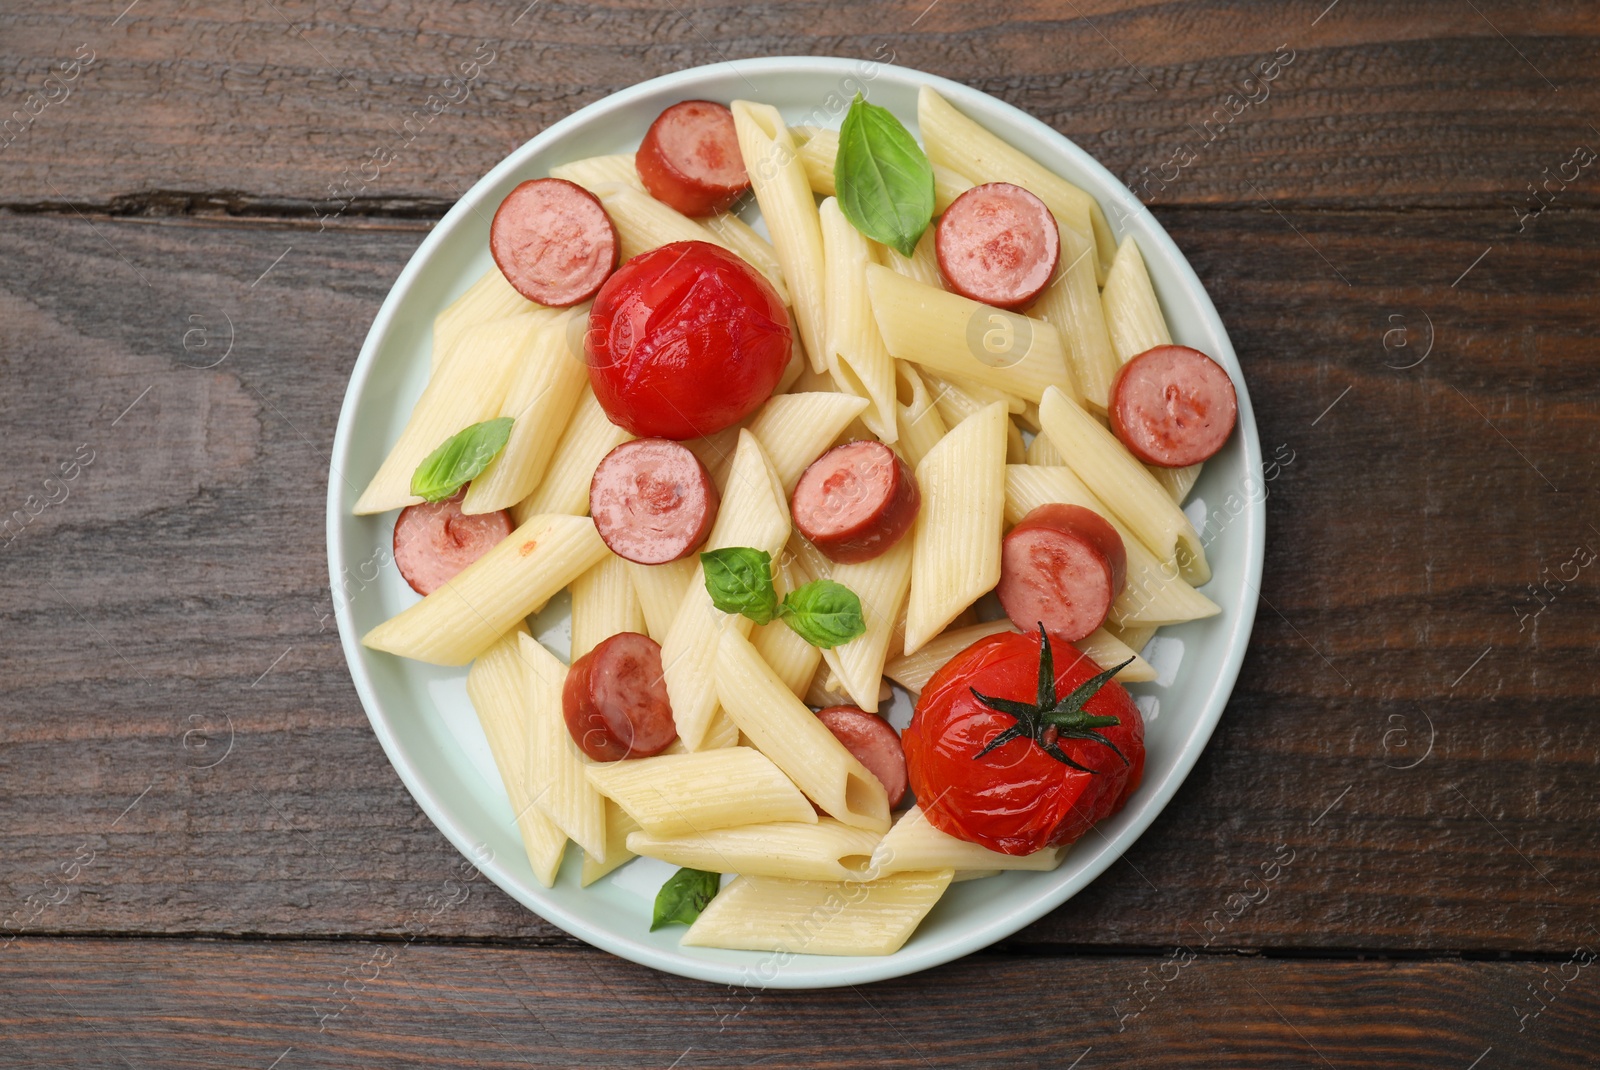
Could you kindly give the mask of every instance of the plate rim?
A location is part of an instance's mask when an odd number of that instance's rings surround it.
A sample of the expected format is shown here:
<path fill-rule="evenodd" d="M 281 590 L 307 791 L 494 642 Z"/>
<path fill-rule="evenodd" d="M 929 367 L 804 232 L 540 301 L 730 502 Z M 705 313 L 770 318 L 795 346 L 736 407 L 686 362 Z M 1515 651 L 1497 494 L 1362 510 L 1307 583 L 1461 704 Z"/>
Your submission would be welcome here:
<path fill-rule="evenodd" d="M 1243 581 L 1249 592 L 1230 619 L 1225 656 L 1197 718 L 1164 778 L 1141 785 L 1144 800 L 1114 839 L 1094 827 L 1101 840 L 1090 853 L 1080 839 L 1073 876 L 1019 908 L 980 921 L 944 944 L 877 957 L 834 958 L 794 954 L 791 958 L 837 963 L 827 974 L 780 970 L 753 983 L 749 966 L 673 953 L 600 929 L 554 902 L 534 903 L 496 858 L 481 861 L 464 823 L 415 768 L 389 726 L 364 662 L 373 653 L 361 647 L 347 600 L 333 599 L 341 645 L 360 703 L 387 758 L 416 803 L 451 844 L 515 901 L 579 940 L 642 965 L 702 981 L 756 988 L 819 989 L 895 978 L 953 961 L 1008 937 L 1078 894 L 1137 842 L 1171 802 L 1211 738 L 1237 681 L 1257 613 L 1265 544 L 1265 504 L 1250 496 L 1236 526 L 1243 544 Z M 585 105 L 522 143 L 477 180 L 431 229 L 391 286 L 362 344 L 341 403 L 329 463 L 326 536 L 331 589 L 337 591 L 346 562 L 340 548 L 341 526 L 348 521 L 340 497 L 341 463 L 349 452 L 356 409 L 374 369 L 380 344 L 405 298 L 436 249 L 500 179 L 561 134 L 671 87 L 749 71 L 807 75 L 860 75 L 863 66 L 934 88 L 959 107 L 980 98 L 979 108 L 1000 108 L 1038 140 L 1050 141 L 1096 179 L 1141 237 L 1155 242 L 1193 296 L 1203 319 L 1227 347 L 1225 354 L 1236 370 L 1240 430 L 1247 473 L 1261 471 L 1259 434 L 1243 373 L 1221 317 L 1191 264 L 1151 213 L 1116 176 L 1084 149 L 1028 112 L 978 89 L 914 68 L 857 57 L 784 55 L 727 61 L 687 68 L 642 81 Z"/>

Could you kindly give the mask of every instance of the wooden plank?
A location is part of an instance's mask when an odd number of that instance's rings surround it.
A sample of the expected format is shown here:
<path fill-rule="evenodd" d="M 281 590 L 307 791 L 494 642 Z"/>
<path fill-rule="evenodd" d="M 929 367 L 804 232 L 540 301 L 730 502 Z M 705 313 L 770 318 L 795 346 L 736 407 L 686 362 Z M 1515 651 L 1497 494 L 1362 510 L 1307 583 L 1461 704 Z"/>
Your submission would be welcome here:
<path fill-rule="evenodd" d="M 1211 289 L 1245 365 L 1268 454 L 1281 443 L 1294 455 L 1270 483 L 1266 597 L 1237 691 L 1196 772 L 1147 835 L 1093 887 L 1011 941 L 1013 947 L 1205 944 L 1213 947 L 1484 949 L 1562 954 L 1585 936 L 1600 882 L 1592 647 L 1598 611 L 1594 568 L 1580 570 L 1519 633 L 1515 606 L 1538 608 L 1526 586 L 1568 560 L 1576 540 L 1600 547 L 1587 502 L 1600 440 L 1590 336 L 1600 219 L 1587 211 L 1544 220 L 1508 239 L 1501 212 L 1180 211 L 1161 216 Z M 0 419 L 6 427 L 0 503 L 14 510 L 84 444 L 95 454 L 61 501 L 15 531 L 0 578 L 0 778 L 0 927 L 26 933 L 413 934 L 566 943 L 570 940 L 481 882 L 437 917 L 428 905 L 461 862 L 391 773 L 354 696 L 333 632 L 321 537 L 326 450 L 364 325 L 424 232 L 424 223 L 341 227 L 338 232 L 245 222 L 129 221 L 70 216 L 0 217 Z M 216 346 L 231 321 L 235 347 L 220 364 L 185 333 L 204 325 Z M 1294 855 L 1263 900 L 1253 884 L 1281 845 Z M 1410 350 L 1383 346 L 1397 314 L 1413 333 Z M 1423 313 L 1436 333 L 1432 355 L 1406 370 L 1422 344 Z"/>
<path fill-rule="evenodd" d="M 0 1047 L 16 1065 L 47 1066 L 90 1058 L 94 1065 L 307 1067 L 361 1065 L 444 1067 L 761 1066 L 781 1067 L 1166 1066 L 1231 1068 L 1305 1066 L 1458 1067 L 1563 1067 L 1587 1064 L 1600 990 L 1582 952 L 1554 962 L 1356 962 L 1145 956 L 1018 958 L 984 955 L 893 982 L 808 992 L 711 985 L 657 973 L 595 951 L 355 943 L 21 940 L 0 955 Z M 1135 1017 L 1129 990 L 1146 984 L 1151 999 Z"/>
<path fill-rule="evenodd" d="M 409 4 L 375 4 L 348 11 L 302 0 L 247 7 L 207 0 L 175 9 L 144 3 L 118 15 L 105 5 L 78 1 L 0 15 L 0 83 L 18 132 L 0 153 L 0 197 L 9 205 L 76 203 L 139 213 L 274 211 L 297 215 L 438 210 L 519 143 L 578 107 L 640 80 L 698 64 L 768 55 L 819 54 L 887 60 L 975 85 L 1040 116 L 1160 204 L 1295 202 L 1495 206 L 1508 216 L 1528 185 L 1556 173 L 1579 143 L 1596 148 L 1592 123 L 1600 93 L 1594 63 L 1600 16 L 1584 5 L 1553 8 L 1487 0 L 1469 8 L 1439 0 L 1405 6 L 1331 5 L 1319 15 L 1304 6 L 1217 0 L 1195 3 L 1108 0 L 1072 5 L 1030 0 L 997 10 L 915 1 L 670 6 L 502 0 L 415 13 Z M 1559 194 L 1564 204 L 1597 203 L 1592 175 Z M 94 61 L 66 82 L 44 80 L 79 55 Z M 1290 62 L 1272 69 L 1280 45 Z M 1263 87 L 1261 65 L 1278 76 Z"/>

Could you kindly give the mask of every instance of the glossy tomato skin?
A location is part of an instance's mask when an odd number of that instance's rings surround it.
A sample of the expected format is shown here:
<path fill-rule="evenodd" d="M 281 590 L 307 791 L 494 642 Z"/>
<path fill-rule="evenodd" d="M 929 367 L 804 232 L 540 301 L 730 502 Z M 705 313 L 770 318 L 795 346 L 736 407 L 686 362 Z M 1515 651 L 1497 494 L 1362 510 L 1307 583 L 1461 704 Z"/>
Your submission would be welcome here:
<path fill-rule="evenodd" d="M 585 340 L 586 358 L 595 395 L 612 422 L 637 436 L 684 440 L 708 435 L 741 421 L 769 398 L 791 357 L 792 333 L 786 310 L 769 283 L 737 255 L 703 241 L 674 242 L 632 258 L 611 276 L 596 295 Z"/>
<path fill-rule="evenodd" d="M 1008 632 L 985 637 L 958 654 L 934 675 L 922 692 L 910 724 L 902 736 L 911 788 L 931 824 L 950 835 L 1006 854 L 1020 855 L 1075 841 L 1094 824 L 1118 811 L 1141 782 L 1144 762 L 1144 727 L 1140 713 L 1127 690 L 1113 680 L 1106 683 L 1084 707 L 1089 714 L 1117 716 L 1120 723 L 1097 730 L 1119 748 L 1129 763 L 1096 741 L 1062 738 L 1060 748 L 1079 764 L 1100 771 L 1092 775 L 1061 763 L 1026 736 L 1009 741 L 981 758 L 975 757 L 989 741 L 1017 721 L 986 706 L 973 697 L 972 688 L 992 697 L 1031 702 L 1035 701 L 1041 637 Z M 1068 642 L 1051 638 L 1057 694 L 1063 697 L 1102 669 Z"/>

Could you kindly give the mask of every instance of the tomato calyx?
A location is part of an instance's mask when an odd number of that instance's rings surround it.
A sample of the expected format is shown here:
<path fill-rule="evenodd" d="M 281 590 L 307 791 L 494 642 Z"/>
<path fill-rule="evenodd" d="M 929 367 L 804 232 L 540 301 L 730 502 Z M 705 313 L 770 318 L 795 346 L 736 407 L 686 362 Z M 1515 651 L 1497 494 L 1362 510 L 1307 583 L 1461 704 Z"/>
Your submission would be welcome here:
<path fill-rule="evenodd" d="M 1041 621 L 1039 628 L 1041 644 L 1036 699 L 1034 703 L 988 696 L 973 688 L 968 688 L 976 699 L 991 710 L 1015 718 L 1016 723 L 1000 732 L 973 756 L 976 761 L 1011 740 L 1027 736 L 1054 759 L 1074 769 L 1093 774 L 1101 772 L 1073 760 L 1060 746 L 1060 740 L 1072 739 L 1096 742 L 1110 749 L 1126 766 L 1130 762 L 1117 746 L 1096 729 L 1120 724 L 1120 717 L 1089 714 L 1084 707 L 1105 684 L 1134 659 L 1129 659 L 1090 678 L 1059 699 L 1056 694 L 1053 654 L 1048 635 Z"/>

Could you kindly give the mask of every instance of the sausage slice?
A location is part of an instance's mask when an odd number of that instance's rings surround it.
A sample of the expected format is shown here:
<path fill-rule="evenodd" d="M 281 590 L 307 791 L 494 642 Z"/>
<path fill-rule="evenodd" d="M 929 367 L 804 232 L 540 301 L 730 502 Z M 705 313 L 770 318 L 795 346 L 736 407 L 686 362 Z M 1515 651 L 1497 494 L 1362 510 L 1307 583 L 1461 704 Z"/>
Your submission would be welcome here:
<path fill-rule="evenodd" d="M 911 529 L 920 507 L 920 492 L 910 466 L 887 446 L 877 441 L 863 440 L 838 445 L 813 462 L 802 475 L 792 497 L 791 511 L 795 527 L 832 561 L 849 564 L 870 560 L 886 552 Z"/>
<path fill-rule="evenodd" d="M 853 706 L 836 706 L 820 710 L 816 715 L 856 759 L 884 785 L 891 810 L 900 804 L 909 786 L 905 758 L 899 736 L 885 720 Z"/>
<path fill-rule="evenodd" d="M 603 541 L 616 555 L 640 564 L 660 564 L 684 558 L 707 538 L 719 505 L 719 497 L 707 469 L 689 448 L 668 439 L 648 438 L 629 441 L 613 449 L 596 468 L 590 487 L 590 514 Z"/>
<path fill-rule="evenodd" d="M 703 100 L 688 100 L 668 107 L 653 121 L 634 159 L 641 179 L 652 196 L 687 216 L 707 216 L 727 209 L 751 186 L 739 147 L 732 111 L 722 104 Z"/>
<path fill-rule="evenodd" d="M 623 632 L 610 637 L 572 664 L 562 691 L 563 713 L 571 738 L 586 755 L 598 762 L 652 756 L 664 749 L 678 736 L 664 680 L 659 644 L 647 636 L 633 632 Z"/>
<path fill-rule="evenodd" d="M 1126 579 L 1126 551 L 1118 532 L 1108 521 L 1090 509 L 1068 504 L 1045 504 L 1031 511 L 1007 535 L 1002 542 L 1002 569 L 997 594 L 1009 619 L 1025 632 L 1042 626 L 1058 638 L 1076 642 L 1102 626 Z"/>
<path fill-rule="evenodd" d="M 513 530 L 512 517 L 505 511 L 468 515 L 459 508 L 466 492 L 464 488 L 453 497 L 444 501 L 411 505 L 400 512 L 393 533 L 393 555 L 401 575 L 414 590 L 425 596 L 442 586 L 492 548 Z"/>
<path fill-rule="evenodd" d="M 527 299 L 551 307 L 567 307 L 592 297 L 617 266 L 619 246 L 617 233 L 600 201 L 582 187 L 563 179 L 543 178 L 520 183 L 501 203 L 491 224 L 490 253 L 507 281 Z"/>
<path fill-rule="evenodd" d="M 940 271 L 950 289 L 960 295 L 1004 309 L 1018 309 L 1030 303 L 1050 283 L 1060 257 L 1060 237 L 1055 218 L 1043 201 L 1025 189 L 1009 183 L 997 182 L 972 187 L 952 202 L 937 224 L 935 245 Z"/>
<path fill-rule="evenodd" d="M 1209 356 L 1193 348 L 1162 344 L 1134 357 L 1118 371 L 1110 389 L 1109 417 L 1112 431 L 1141 462 L 1162 467 L 1182 467 L 1206 461 L 1220 450 L 1232 432 L 1237 416 L 1237 393 L 1227 372 Z"/>

